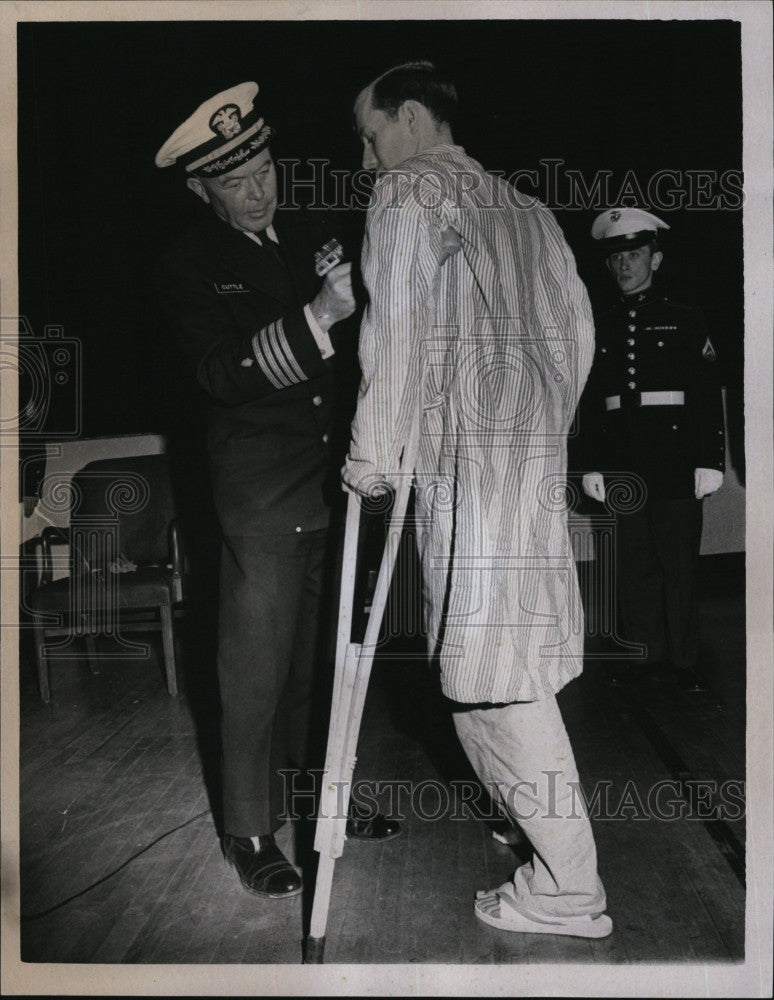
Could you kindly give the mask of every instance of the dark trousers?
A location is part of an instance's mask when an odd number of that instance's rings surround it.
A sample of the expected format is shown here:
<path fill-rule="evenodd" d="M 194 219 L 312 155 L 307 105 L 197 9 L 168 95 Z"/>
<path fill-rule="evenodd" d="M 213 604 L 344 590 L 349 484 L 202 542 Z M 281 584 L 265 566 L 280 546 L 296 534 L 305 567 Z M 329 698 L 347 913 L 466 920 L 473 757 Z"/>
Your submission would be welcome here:
<path fill-rule="evenodd" d="M 619 515 L 616 522 L 617 572 L 617 590 L 619 605 L 619 627 L 624 640 L 645 644 L 647 650 L 646 662 L 652 664 L 669 658 L 677 669 L 695 669 L 697 664 L 699 636 L 696 578 L 702 529 L 702 503 L 693 499 L 655 499 L 647 501 L 643 508 L 632 513 Z"/>
<path fill-rule="evenodd" d="M 218 634 L 218 669 L 222 714 L 221 728 L 224 829 L 230 835 L 245 837 L 272 833 L 280 827 L 285 805 L 285 782 L 280 771 L 292 764 L 302 768 L 306 763 L 315 674 L 321 648 L 319 631 L 323 568 L 327 531 L 318 531 L 301 534 L 260 537 L 224 537 L 220 573 L 220 614 Z"/>

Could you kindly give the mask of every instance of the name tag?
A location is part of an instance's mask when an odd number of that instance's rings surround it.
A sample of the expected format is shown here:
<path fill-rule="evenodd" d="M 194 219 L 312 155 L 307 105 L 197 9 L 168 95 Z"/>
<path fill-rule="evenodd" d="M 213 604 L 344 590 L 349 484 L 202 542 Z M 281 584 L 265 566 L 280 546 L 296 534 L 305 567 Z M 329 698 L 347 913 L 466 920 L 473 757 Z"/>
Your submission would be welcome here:
<path fill-rule="evenodd" d="M 217 293 L 221 294 L 242 293 L 246 293 L 251 290 L 241 283 L 237 282 L 228 282 L 224 283 L 214 282 L 214 286 Z"/>

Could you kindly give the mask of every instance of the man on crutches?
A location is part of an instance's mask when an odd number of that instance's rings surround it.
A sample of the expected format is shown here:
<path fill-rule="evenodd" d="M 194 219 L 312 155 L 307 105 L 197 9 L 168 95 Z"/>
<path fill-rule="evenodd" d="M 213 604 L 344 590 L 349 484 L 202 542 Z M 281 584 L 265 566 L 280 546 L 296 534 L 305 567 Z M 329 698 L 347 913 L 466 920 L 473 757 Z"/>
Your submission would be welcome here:
<path fill-rule="evenodd" d="M 379 172 L 367 218 L 362 274 L 371 300 L 361 330 L 360 352 L 363 375 L 344 481 L 361 495 L 401 487 L 413 473 L 419 550 L 423 569 L 425 610 L 431 655 L 439 660 L 443 692 L 455 703 L 454 722 L 461 742 L 480 779 L 533 844 L 534 857 L 498 888 L 477 892 L 474 914 L 485 923 L 508 931 L 603 937 L 612 932 L 590 824 L 582 801 L 573 754 L 554 695 L 582 670 L 583 616 L 566 523 L 566 436 L 593 357 L 593 327 L 588 299 L 570 251 L 550 211 L 484 170 L 452 141 L 451 124 L 457 103 L 454 87 L 426 62 L 396 66 L 371 83 L 357 98 L 355 113 L 364 148 L 363 167 Z"/>

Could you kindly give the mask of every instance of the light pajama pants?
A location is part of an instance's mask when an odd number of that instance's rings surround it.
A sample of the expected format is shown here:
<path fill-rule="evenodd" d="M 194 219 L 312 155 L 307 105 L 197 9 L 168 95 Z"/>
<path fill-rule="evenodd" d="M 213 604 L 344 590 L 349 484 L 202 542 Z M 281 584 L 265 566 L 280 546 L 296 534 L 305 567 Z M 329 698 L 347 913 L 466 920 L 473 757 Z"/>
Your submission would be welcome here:
<path fill-rule="evenodd" d="M 487 707 L 477 707 L 453 713 L 456 730 L 463 747 L 481 782 L 526 834 L 534 849 L 534 859 L 517 869 L 513 878 L 517 898 L 525 915 L 560 917 L 603 914 L 606 906 L 605 892 L 597 872 L 597 855 L 589 819 L 582 797 L 573 753 L 555 696 L 543 700 Z"/>

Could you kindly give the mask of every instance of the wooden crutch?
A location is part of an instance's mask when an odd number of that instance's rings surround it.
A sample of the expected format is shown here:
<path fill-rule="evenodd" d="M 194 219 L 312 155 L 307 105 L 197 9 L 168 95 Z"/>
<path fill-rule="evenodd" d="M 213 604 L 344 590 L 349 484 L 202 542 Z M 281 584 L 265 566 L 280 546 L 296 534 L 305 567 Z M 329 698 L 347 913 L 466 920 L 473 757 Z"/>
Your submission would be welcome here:
<path fill-rule="evenodd" d="M 399 547 L 412 483 L 421 422 L 423 386 L 419 386 L 419 406 L 404 455 L 404 472 L 399 480 L 367 626 L 362 644 L 351 642 L 351 635 L 361 503 L 358 494 L 350 493 L 347 509 L 332 706 L 323 786 L 321 792 L 314 848 L 320 854 L 310 926 L 304 957 L 306 964 L 319 964 L 323 962 L 326 929 L 335 861 L 343 852 L 352 777 L 356 760 L 357 744 L 367 690 L 378 637 Z"/>

